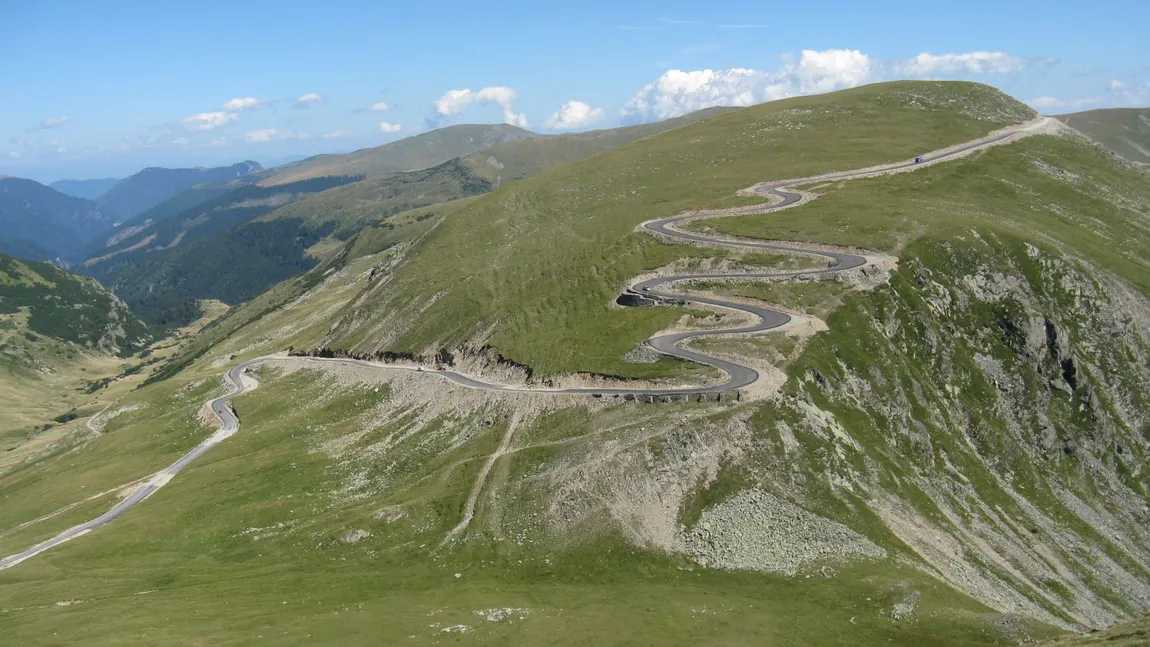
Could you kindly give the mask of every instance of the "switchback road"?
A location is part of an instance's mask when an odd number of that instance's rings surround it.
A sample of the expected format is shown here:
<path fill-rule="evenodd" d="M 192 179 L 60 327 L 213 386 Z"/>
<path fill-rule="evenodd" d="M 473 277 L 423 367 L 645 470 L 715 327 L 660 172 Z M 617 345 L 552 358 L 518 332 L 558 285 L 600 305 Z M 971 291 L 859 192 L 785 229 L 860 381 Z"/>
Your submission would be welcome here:
<path fill-rule="evenodd" d="M 754 193 L 774 200 L 767 204 L 710 212 L 687 213 L 648 222 L 642 226 L 651 233 L 687 243 L 806 254 L 828 259 L 827 267 L 794 272 L 734 274 L 687 274 L 648 279 L 632 285 L 631 291 L 638 295 L 708 305 L 746 313 L 757 319 L 756 323 L 740 327 L 673 333 L 650 338 L 646 343 L 661 353 L 717 368 L 729 377 L 724 383 L 706 386 L 658 389 L 638 388 L 531 388 L 486 382 L 451 370 L 433 370 L 343 358 L 303 358 L 308 361 L 341 363 L 383 370 L 418 371 L 450 380 L 466 387 L 507 392 L 622 395 L 707 394 L 733 390 L 753 384 L 759 377 L 758 371 L 750 367 L 683 348 L 684 341 L 705 337 L 760 333 L 783 326 L 791 320 L 788 314 L 771 308 L 676 292 L 671 289 L 674 284 L 699 280 L 766 279 L 842 272 L 863 266 L 867 261 L 863 256 L 792 245 L 714 237 L 675 228 L 688 221 L 737 215 L 763 214 L 797 205 L 804 197 L 795 187 L 820 182 L 839 181 L 912 170 L 957 157 L 975 150 L 1006 142 L 1044 127 L 1048 120 L 1041 119 L 1022 126 L 1007 129 L 975 141 L 911 160 L 864 169 L 790 180 L 757 186 Z M 232 368 L 226 376 L 230 392 L 207 403 L 222 422 L 216 433 L 152 478 L 100 517 L 70 529 L 21 553 L 0 559 L 0 570 L 11 567 L 52 548 L 109 523 L 162 487 L 181 470 L 209 449 L 238 431 L 240 422 L 230 408 L 230 399 L 246 391 L 242 375 L 245 371 L 272 358 L 265 357 L 248 360 Z"/>

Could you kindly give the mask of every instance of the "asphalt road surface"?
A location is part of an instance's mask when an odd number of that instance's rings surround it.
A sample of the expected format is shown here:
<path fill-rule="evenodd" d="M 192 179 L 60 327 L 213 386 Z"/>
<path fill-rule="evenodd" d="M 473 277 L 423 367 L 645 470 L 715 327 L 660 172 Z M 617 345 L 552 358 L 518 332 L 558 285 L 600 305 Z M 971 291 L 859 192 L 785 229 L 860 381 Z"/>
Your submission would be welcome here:
<path fill-rule="evenodd" d="M 712 279 L 765 279 L 783 276 L 810 275 L 841 272 L 862 266 L 867 260 L 857 255 L 754 241 L 733 241 L 675 229 L 674 224 L 713 216 L 685 214 L 648 222 L 644 226 L 650 232 L 681 241 L 727 247 L 736 246 L 751 249 L 801 253 L 828 258 L 828 267 L 796 272 L 744 274 L 687 274 L 651 279 L 634 284 L 631 289 L 640 294 L 720 307 L 747 313 L 757 318 L 757 323 L 740 327 L 668 334 L 650 338 L 646 343 L 661 353 L 717 368 L 729 377 L 724 383 L 714 385 L 665 389 L 595 388 L 534 389 L 486 382 L 449 370 L 426 370 L 415 367 L 389 366 L 363 360 L 336 358 L 305 358 L 309 361 L 339 363 L 379 369 L 417 371 L 439 376 L 470 388 L 509 392 L 622 395 L 704 394 L 738 389 L 757 382 L 759 375 L 753 368 L 683 348 L 681 343 L 696 338 L 764 332 L 784 325 L 790 321 L 790 315 L 770 308 L 675 292 L 669 287 L 679 282 Z M 241 363 L 227 372 L 230 393 L 210 401 L 210 407 L 221 419 L 221 425 L 214 435 L 198 445 L 98 518 L 70 529 L 51 539 L 18 554 L 0 559 L 1 571 L 111 522 L 158 490 L 181 470 L 215 445 L 238 431 L 240 422 L 229 407 L 230 399 L 244 392 L 243 372 L 263 362 L 268 358 L 257 358 Z M 757 187 L 757 194 L 780 199 L 771 205 L 748 208 L 748 213 L 767 213 L 793 205 L 801 200 L 801 194 L 787 189 L 817 181 L 837 181 L 868 176 L 878 171 L 897 171 L 951 158 L 974 149 L 983 148 L 1018 136 L 1025 129 L 1011 130 L 924 158 L 922 162 L 909 161 L 866 169 L 799 179 Z"/>
<path fill-rule="evenodd" d="M 154 475 L 145 483 L 102 515 L 92 520 L 69 529 L 51 539 L 17 554 L 0 559 L 0 570 L 12 567 L 47 550 L 83 535 L 112 521 L 134 506 L 152 495 L 180 471 L 216 444 L 238 431 L 240 422 L 229 407 L 229 399 L 245 391 L 241 374 L 248 366 L 242 364 L 227 372 L 227 378 L 230 383 L 229 393 L 212 401 L 210 405 L 223 422 L 215 433 L 168 467 Z"/>

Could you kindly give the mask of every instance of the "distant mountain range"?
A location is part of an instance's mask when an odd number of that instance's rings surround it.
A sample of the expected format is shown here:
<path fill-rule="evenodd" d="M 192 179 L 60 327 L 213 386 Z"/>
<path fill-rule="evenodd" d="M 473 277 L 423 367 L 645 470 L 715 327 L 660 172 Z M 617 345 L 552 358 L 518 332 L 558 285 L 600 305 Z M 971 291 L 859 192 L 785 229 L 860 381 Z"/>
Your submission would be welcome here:
<path fill-rule="evenodd" d="M 14 238 L 7 238 L 0 236 L 0 254 L 33 261 L 50 261 L 54 259 L 56 255 L 34 242 L 26 239 Z"/>
<path fill-rule="evenodd" d="M 149 168 L 122 180 L 62 180 L 47 186 L 31 180 L 6 176 L 0 178 L 0 252 L 35 261 L 51 260 L 67 264 L 86 257 L 91 251 L 105 248 L 122 227 L 118 223 L 129 220 L 201 184 L 214 183 L 221 185 L 217 192 L 201 191 L 205 199 L 234 188 L 230 184 L 263 169 L 258 163 L 248 161 L 226 167 L 177 169 Z M 196 192 L 168 209 L 177 211 L 199 203 Z M 80 194 L 94 197 L 76 197 Z"/>
<path fill-rule="evenodd" d="M 0 239 L 5 249 L 43 259 L 43 252 L 47 251 L 54 257 L 69 258 L 80 245 L 112 227 L 116 217 L 112 211 L 92 201 L 64 194 L 52 188 L 27 179 L 8 177 L 0 179 Z"/>
<path fill-rule="evenodd" d="M 62 193 L 75 197 L 91 200 L 96 200 L 121 180 L 117 178 L 108 178 L 106 179 L 72 180 L 68 179 L 52 182 L 48 186 Z"/>
<path fill-rule="evenodd" d="M 381 146 L 344 155 L 325 155 L 246 176 L 243 182 L 200 184 L 127 221 L 98 246 L 94 245 L 79 270 L 101 280 L 146 320 L 157 325 L 182 324 L 199 315 L 195 303 L 201 299 L 217 299 L 232 304 L 247 301 L 274 284 L 313 267 L 322 259 L 308 248 L 325 239 L 338 251 L 347 239 L 369 226 L 393 226 L 386 221 L 403 212 L 490 192 L 501 184 L 721 113 L 727 109 L 710 109 L 659 123 L 557 136 L 542 136 L 507 125 L 452 126 Z M 258 178 L 258 185 L 244 184 Z"/>
<path fill-rule="evenodd" d="M 198 184 L 239 179 L 264 169 L 255 161 L 245 161 L 227 167 L 170 169 L 157 167 L 147 168 L 119 182 L 99 197 L 98 202 L 124 219 L 131 218 Z"/>
<path fill-rule="evenodd" d="M 393 173 L 422 169 L 508 141 L 538 137 L 534 132 L 506 124 L 471 124 L 446 127 L 379 146 L 345 154 L 319 155 L 270 169 L 262 173 L 261 184 L 280 184 L 325 176 L 363 176 L 369 179 Z"/>

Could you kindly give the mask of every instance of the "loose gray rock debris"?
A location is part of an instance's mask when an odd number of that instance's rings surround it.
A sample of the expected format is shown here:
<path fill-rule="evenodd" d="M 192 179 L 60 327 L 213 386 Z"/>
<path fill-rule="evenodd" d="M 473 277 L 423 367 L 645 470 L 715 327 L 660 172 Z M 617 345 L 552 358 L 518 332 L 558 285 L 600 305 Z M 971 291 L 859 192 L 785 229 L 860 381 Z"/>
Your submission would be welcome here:
<path fill-rule="evenodd" d="M 496 608 L 481 610 L 475 610 L 472 614 L 482 617 L 489 622 L 500 623 L 517 618 L 522 621 L 528 613 L 528 609 L 520 608 L 503 607 L 505 608 Z"/>
<path fill-rule="evenodd" d="M 644 343 L 640 343 L 624 355 L 624 361 L 632 363 L 654 363 L 659 360 L 660 354 L 652 348 Z"/>
<path fill-rule="evenodd" d="M 757 488 L 742 492 L 729 500 L 707 509 L 693 529 L 685 533 L 684 542 L 687 553 L 706 566 L 735 570 L 758 570 L 793 576 L 806 564 L 817 561 L 846 559 L 859 557 L 880 559 L 886 557 L 886 551 L 844 525 L 816 515 L 788 501 Z"/>
<path fill-rule="evenodd" d="M 354 544 L 370 536 L 369 532 L 362 529 L 353 529 L 345 532 L 341 537 L 341 541 L 346 544 Z"/>
<path fill-rule="evenodd" d="M 891 619 L 897 622 L 912 616 L 915 610 L 917 603 L 921 597 L 921 592 L 914 591 L 909 594 L 900 602 L 894 604 L 890 615 Z"/>

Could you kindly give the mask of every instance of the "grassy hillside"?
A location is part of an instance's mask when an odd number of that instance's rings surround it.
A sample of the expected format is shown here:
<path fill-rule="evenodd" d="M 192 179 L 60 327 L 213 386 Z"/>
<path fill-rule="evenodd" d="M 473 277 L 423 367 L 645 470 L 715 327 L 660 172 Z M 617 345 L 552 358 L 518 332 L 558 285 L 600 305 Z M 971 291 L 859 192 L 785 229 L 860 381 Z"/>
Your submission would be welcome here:
<path fill-rule="evenodd" d="M 1075 129 L 1080 131 L 1127 159 L 1142 163 L 1150 163 L 1150 108 L 1117 108 L 1093 110 L 1057 116 L 1056 118 Z"/>
<path fill-rule="evenodd" d="M 120 302 L 93 280 L 70 273 L 45 263 L 26 262 L 0 255 L 0 393 L 0 430 L 7 432 L 29 425 L 38 425 L 66 412 L 77 397 L 75 391 L 122 362 L 124 358 L 146 347 L 152 340 L 151 331 Z"/>
<path fill-rule="evenodd" d="M 160 204 L 185 190 L 202 183 L 234 180 L 262 170 L 261 166 L 253 161 L 245 161 L 227 167 L 170 169 L 157 167 L 145 169 L 119 182 L 100 196 L 98 203 L 125 219 L 129 219 Z"/>
<path fill-rule="evenodd" d="M 30 242 L 54 254 L 68 258 L 90 239 L 111 228 L 116 213 L 91 201 L 66 195 L 34 181 L 10 177 L 0 178 L 0 237 L 14 242 L 8 247 L 15 250 L 18 242 L 27 248 L 26 242 Z"/>
<path fill-rule="evenodd" d="M 1042 647 L 1094 647 L 1098 646 L 1115 647 L 1139 647 L 1150 643 L 1150 619 L 1144 618 L 1136 621 L 1122 624 L 1103 631 L 1088 634 L 1065 637 L 1042 643 Z"/>
<path fill-rule="evenodd" d="M 531 137 L 501 142 L 477 152 L 465 155 L 425 169 L 387 175 L 326 192 L 280 209 L 267 218 L 298 218 L 318 226 L 334 221 L 341 231 L 353 232 L 367 223 L 380 221 L 400 212 L 486 193 L 506 183 L 536 174 L 545 170 L 604 152 L 634 141 L 721 114 L 729 109 L 719 108 L 700 111 L 681 117 L 655 123 L 565 135 Z"/>
<path fill-rule="evenodd" d="M 377 225 L 402 212 L 485 193 L 502 183 L 569 160 L 581 158 L 723 112 L 712 109 L 664 122 L 575 135 L 510 141 L 428 168 L 359 181 L 359 177 L 324 177 L 267 186 L 242 186 L 223 193 L 220 184 L 199 185 L 124 224 L 111 245 L 98 250 L 83 265 L 84 270 L 110 285 L 142 316 L 159 325 L 183 324 L 198 315 L 193 303 L 209 297 L 235 304 L 252 298 L 275 283 L 314 266 L 318 256 L 340 249 L 348 238 L 367 226 Z M 430 143 L 409 142 L 403 146 L 375 152 L 377 162 L 385 154 L 403 156 Z M 314 249 L 308 249 L 330 235 L 325 242 Z M 392 164 L 408 163 L 395 157 Z"/>
<path fill-rule="evenodd" d="M 1150 541 L 1145 528 L 1150 329 L 1145 293 L 1150 182 L 1075 137 L 1043 135 L 907 174 L 819 186 L 820 198 L 794 210 L 709 224 L 758 236 L 860 245 L 898 253 L 900 263 L 867 291 L 837 280 L 753 286 L 758 296 L 825 316 L 829 330 L 808 338 L 778 335 L 710 344 L 749 361 L 774 363 L 788 378 L 774 397 L 736 402 L 648 405 L 620 400 L 479 392 L 420 376 L 279 361 L 260 371 L 261 386 L 234 401 L 244 427 L 124 518 L 0 575 L 5 635 L 18 642 L 83 641 L 99 644 L 294 642 L 378 643 L 382 634 L 418 645 L 470 640 L 495 644 L 890 644 L 939 646 L 1030 643 L 1144 614 L 1150 599 Z M 220 392 L 219 375 L 239 359 L 304 345 L 433 350 L 476 338 L 537 369 L 638 371 L 617 358 L 682 311 L 612 309 L 608 304 L 626 278 L 673 261 L 716 251 L 657 243 L 633 231 L 636 223 L 683 209 L 737 203 L 734 191 L 758 181 L 902 159 L 1031 117 L 1029 109 L 985 86 L 951 83 L 894 83 L 753 107 L 674 131 L 462 201 L 401 214 L 355 235 L 345 251 L 209 326 L 176 373 L 124 397 L 101 436 L 78 447 L 63 443 L 0 477 L 0 553 L 10 554 L 106 510 L 122 486 L 167 464 L 212 432 L 195 414 L 204 400 Z"/>
<path fill-rule="evenodd" d="M 406 138 L 380 146 L 345 154 L 321 155 L 271 169 L 264 173 L 261 184 L 269 186 L 325 176 L 364 176 L 370 178 L 400 172 L 426 168 L 466 154 L 485 149 L 504 141 L 534 137 L 534 133 L 511 125 L 497 124 L 493 125 L 463 125 L 451 126 Z"/>
<path fill-rule="evenodd" d="M 792 177 L 912 157 L 917 153 L 974 138 L 996 128 L 1028 118 L 1033 113 L 988 87 L 968 84 L 878 84 L 840 93 L 770 103 L 707 120 L 506 186 L 446 221 L 422 242 L 383 290 L 364 298 L 324 343 L 359 353 L 383 350 L 424 354 L 478 339 L 491 329 L 489 341 L 502 355 L 546 373 L 580 370 L 628 376 L 638 369 L 620 358 L 636 344 L 680 316 L 669 310 L 620 311 L 609 306 L 628 278 L 696 251 L 662 243 L 633 229 L 644 220 L 692 208 L 720 206 L 731 201 L 736 191 L 766 178 Z"/>

